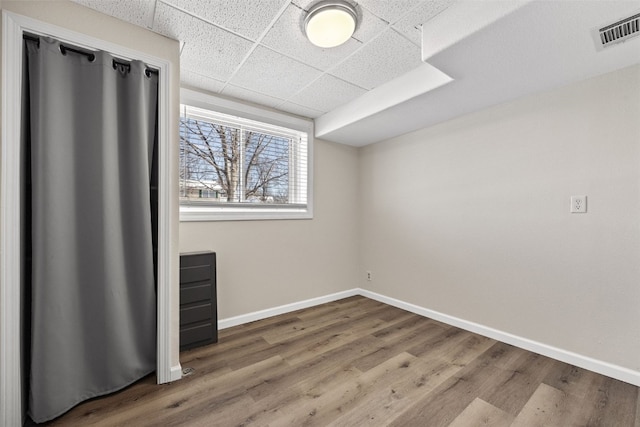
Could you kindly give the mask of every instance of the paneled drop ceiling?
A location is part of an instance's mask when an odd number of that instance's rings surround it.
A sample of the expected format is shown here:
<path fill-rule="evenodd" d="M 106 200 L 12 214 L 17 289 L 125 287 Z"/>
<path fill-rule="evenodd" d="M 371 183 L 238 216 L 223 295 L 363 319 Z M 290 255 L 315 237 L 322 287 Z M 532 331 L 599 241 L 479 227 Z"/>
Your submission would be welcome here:
<path fill-rule="evenodd" d="M 358 9 L 360 23 L 352 38 L 338 48 L 324 49 L 313 46 L 303 35 L 302 22 L 307 9 L 318 0 L 73 0 L 98 11 L 152 30 L 181 42 L 181 81 L 184 86 L 277 109 L 316 120 L 316 137 L 357 146 L 366 145 L 506 101 L 640 63 L 640 36 L 602 51 L 595 50 L 591 30 L 640 11 L 640 0 L 350 0 Z"/>
<path fill-rule="evenodd" d="M 362 0 L 358 2 L 360 23 L 353 37 L 344 45 L 331 49 L 321 49 L 311 44 L 303 34 L 301 22 L 313 0 L 75 0 L 81 4 L 181 41 L 181 80 L 184 86 L 202 89 L 307 117 L 316 118 L 380 85 L 421 65 L 420 51 L 421 39 L 420 24 L 426 22 L 451 4 L 453 0 L 422 1 L 418 0 Z"/>

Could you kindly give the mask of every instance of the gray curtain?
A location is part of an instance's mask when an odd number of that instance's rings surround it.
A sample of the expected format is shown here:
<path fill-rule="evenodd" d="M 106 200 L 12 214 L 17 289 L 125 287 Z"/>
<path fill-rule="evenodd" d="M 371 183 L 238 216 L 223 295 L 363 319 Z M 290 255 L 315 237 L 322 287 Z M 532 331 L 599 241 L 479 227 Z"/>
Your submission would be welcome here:
<path fill-rule="evenodd" d="M 157 112 L 157 75 L 147 75 L 143 62 L 133 61 L 128 66 L 116 64 L 107 52 L 96 52 L 93 62 L 85 55 L 62 50 L 59 41 L 40 37 L 39 45 L 27 40 L 31 165 L 31 221 L 32 261 L 31 348 L 29 414 L 34 421 L 42 422 L 60 415 L 81 401 L 121 389 L 156 369 L 156 300 L 154 278 L 150 185 Z"/>

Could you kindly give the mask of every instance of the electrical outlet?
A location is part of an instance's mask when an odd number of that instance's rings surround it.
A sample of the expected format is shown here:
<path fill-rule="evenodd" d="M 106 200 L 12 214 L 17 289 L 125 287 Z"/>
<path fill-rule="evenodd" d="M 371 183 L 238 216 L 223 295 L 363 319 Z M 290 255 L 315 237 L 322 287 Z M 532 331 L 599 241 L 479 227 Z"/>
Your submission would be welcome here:
<path fill-rule="evenodd" d="M 371 271 L 367 271 L 366 273 L 367 279 L 367 281 L 372 281 L 372 273 Z"/>
<path fill-rule="evenodd" d="M 573 213 L 586 213 L 587 211 L 587 196 L 571 196 L 571 203 L 570 212 Z"/>

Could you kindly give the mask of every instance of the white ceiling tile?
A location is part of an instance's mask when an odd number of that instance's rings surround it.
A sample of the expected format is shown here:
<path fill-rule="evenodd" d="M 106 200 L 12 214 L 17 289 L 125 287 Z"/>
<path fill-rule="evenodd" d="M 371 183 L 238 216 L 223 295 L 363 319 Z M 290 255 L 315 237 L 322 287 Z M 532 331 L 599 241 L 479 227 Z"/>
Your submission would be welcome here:
<path fill-rule="evenodd" d="M 306 10 L 304 11 L 308 10 L 311 5 L 317 2 L 317 0 L 292 0 L 292 4 L 294 4 L 302 9 Z"/>
<path fill-rule="evenodd" d="M 278 107 L 279 110 L 297 115 L 308 118 L 315 118 L 320 117 L 324 112 L 320 111 L 293 103 L 289 102 L 283 104 Z"/>
<path fill-rule="evenodd" d="M 352 37 L 364 43 L 368 42 L 373 38 L 377 36 L 380 32 L 384 31 L 388 24 L 372 13 L 368 10 L 363 8 L 359 8 L 359 22 L 357 28 Z"/>
<path fill-rule="evenodd" d="M 284 100 L 266 95 L 240 87 L 232 85 L 228 85 L 222 92 L 222 94 L 231 97 L 250 102 L 264 106 L 271 107 L 275 107 L 283 103 Z"/>
<path fill-rule="evenodd" d="M 290 99 L 292 102 L 321 111 L 326 112 L 330 111 L 337 107 L 346 103 L 367 92 L 366 90 L 346 82 L 330 75 L 324 75 Z"/>
<path fill-rule="evenodd" d="M 103 13 L 137 25 L 142 27 L 151 28 L 154 14 L 155 0 L 72 0 L 77 3 Z"/>
<path fill-rule="evenodd" d="M 232 79 L 231 83 L 257 92 L 276 97 L 287 99 L 321 75 L 320 71 L 261 46 L 258 46 Z"/>
<path fill-rule="evenodd" d="M 377 16 L 389 23 L 394 23 L 414 7 L 424 0 L 395 0 L 391 1 L 387 0 L 359 0 L 359 3 L 363 8 L 368 10 Z"/>
<path fill-rule="evenodd" d="M 419 66 L 422 62 L 420 48 L 392 30 L 388 30 L 358 51 L 337 67 L 330 72 L 332 74 L 354 84 L 367 89 L 372 89 Z"/>
<path fill-rule="evenodd" d="M 350 39 L 344 44 L 335 48 L 323 49 L 312 44 L 306 37 L 303 32 L 301 24 L 303 17 L 304 11 L 295 5 L 290 5 L 280 18 L 262 40 L 262 44 L 286 55 L 294 57 L 307 64 L 320 69 L 326 70 L 344 59 L 360 47 L 361 43 L 354 39 Z"/>
<path fill-rule="evenodd" d="M 201 75 L 197 73 L 190 71 L 182 69 L 180 77 L 181 85 L 190 87 L 196 89 L 200 89 L 215 93 L 220 92 L 223 88 L 225 83 L 221 81 Z"/>
<path fill-rule="evenodd" d="M 255 41 L 268 27 L 288 0 L 253 0 L 249 1 L 227 0 L 161 0 L 167 3 L 172 4 L 204 19 L 247 37 Z"/>
<path fill-rule="evenodd" d="M 253 43 L 243 38 L 221 29 L 164 4 L 159 2 L 156 8 L 154 30 L 167 36 L 180 40 L 185 43 L 181 53 L 181 67 L 220 80 L 227 80 L 232 74 L 250 50 Z"/>
<path fill-rule="evenodd" d="M 408 15 L 393 25 L 393 28 L 406 37 L 413 41 L 416 45 L 421 46 L 421 25 L 428 23 L 428 21 L 453 4 L 455 0 L 429 0 L 419 6 Z"/>

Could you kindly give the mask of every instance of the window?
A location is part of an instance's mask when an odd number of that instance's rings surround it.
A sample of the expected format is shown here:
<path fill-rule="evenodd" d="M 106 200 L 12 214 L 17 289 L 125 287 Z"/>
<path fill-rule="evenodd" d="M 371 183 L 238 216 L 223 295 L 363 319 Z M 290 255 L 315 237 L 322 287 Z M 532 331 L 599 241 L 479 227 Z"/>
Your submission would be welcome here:
<path fill-rule="evenodd" d="M 312 126 L 310 121 L 189 91 L 183 90 L 180 117 L 180 163 L 179 172 L 180 216 L 182 221 L 197 220 L 268 219 L 311 218 L 309 158 Z"/>

